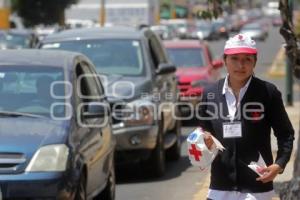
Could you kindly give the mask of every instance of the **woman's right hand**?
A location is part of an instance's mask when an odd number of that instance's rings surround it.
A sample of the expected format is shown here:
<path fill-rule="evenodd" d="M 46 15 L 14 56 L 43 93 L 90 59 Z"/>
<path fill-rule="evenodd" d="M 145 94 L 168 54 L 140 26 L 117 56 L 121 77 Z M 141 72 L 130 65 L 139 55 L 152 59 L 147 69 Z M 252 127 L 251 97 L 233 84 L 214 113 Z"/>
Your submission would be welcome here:
<path fill-rule="evenodd" d="M 205 132 L 204 137 L 204 141 L 206 145 L 209 150 L 211 149 L 213 144 L 214 144 L 214 142 L 210 133 L 209 132 Z"/>

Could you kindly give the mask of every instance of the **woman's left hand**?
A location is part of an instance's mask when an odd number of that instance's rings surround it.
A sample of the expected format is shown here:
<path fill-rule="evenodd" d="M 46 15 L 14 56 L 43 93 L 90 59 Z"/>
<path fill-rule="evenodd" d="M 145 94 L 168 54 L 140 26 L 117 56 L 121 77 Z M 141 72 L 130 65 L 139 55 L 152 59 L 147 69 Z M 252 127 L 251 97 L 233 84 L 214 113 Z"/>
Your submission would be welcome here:
<path fill-rule="evenodd" d="M 260 170 L 260 173 L 264 175 L 256 179 L 258 181 L 263 181 L 261 182 L 266 183 L 274 180 L 277 175 L 282 171 L 282 168 L 277 164 L 273 164 L 269 166 Z"/>

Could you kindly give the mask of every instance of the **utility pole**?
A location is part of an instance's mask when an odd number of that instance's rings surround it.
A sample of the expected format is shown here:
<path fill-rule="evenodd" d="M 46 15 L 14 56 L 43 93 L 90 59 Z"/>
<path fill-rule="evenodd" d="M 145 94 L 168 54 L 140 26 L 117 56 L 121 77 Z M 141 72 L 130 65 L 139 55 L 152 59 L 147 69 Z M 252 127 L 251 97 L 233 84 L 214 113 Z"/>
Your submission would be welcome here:
<path fill-rule="evenodd" d="M 286 57 L 286 102 L 287 106 L 293 106 L 293 77 L 292 64 L 287 55 Z M 291 20 L 293 24 L 293 0 L 288 0 L 288 4 L 291 14 Z"/>
<path fill-rule="evenodd" d="M 170 18 L 172 19 L 176 19 L 176 5 L 174 1 L 169 1 L 170 3 Z"/>
<path fill-rule="evenodd" d="M 99 19 L 100 23 L 100 25 L 102 28 L 105 24 L 106 20 L 106 10 L 105 8 L 106 4 L 106 0 L 101 0 L 100 7 L 100 21 Z"/>
<path fill-rule="evenodd" d="M 0 0 L 0 29 L 9 29 L 10 27 L 10 22 L 9 18 L 10 14 L 10 0 Z"/>

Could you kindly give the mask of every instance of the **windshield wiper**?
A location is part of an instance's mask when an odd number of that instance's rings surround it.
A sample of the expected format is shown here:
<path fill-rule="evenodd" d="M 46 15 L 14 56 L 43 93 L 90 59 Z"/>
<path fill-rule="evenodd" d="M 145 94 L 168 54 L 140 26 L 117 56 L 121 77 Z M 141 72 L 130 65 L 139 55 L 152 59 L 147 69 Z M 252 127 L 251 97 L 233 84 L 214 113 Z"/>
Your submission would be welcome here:
<path fill-rule="evenodd" d="M 20 112 L 3 111 L 0 111 L 0 117 L 25 117 L 40 118 L 45 118 L 44 116 L 40 115 L 33 114 Z"/>

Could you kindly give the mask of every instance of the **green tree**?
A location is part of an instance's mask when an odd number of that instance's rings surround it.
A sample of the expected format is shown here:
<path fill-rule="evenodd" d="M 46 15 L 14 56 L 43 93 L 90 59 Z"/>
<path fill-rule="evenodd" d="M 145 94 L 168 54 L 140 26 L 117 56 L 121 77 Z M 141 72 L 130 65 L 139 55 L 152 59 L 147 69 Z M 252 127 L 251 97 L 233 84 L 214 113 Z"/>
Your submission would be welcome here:
<path fill-rule="evenodd" d="M 12 0 L 12 10 L 16 12 L 20 17 L 22 17 L 25 24 L 25 26 L 32 26 L 36 25 L 41 24 L 49 25 L 57 23 L 61 25 L 64 25 L 65 17 L 64 13 L 66 8 L 72 4 L 74 4 L 78 2 L 78 0 Z"/>

